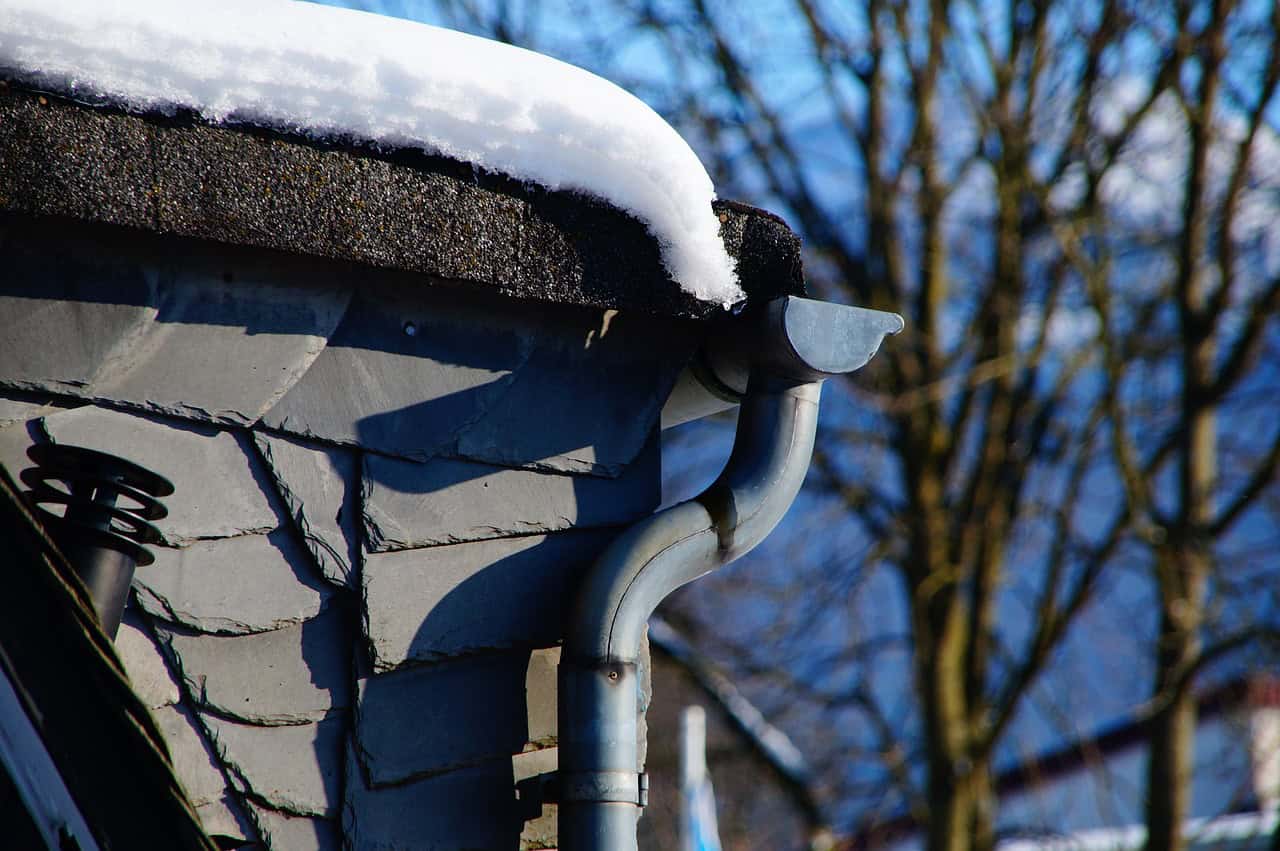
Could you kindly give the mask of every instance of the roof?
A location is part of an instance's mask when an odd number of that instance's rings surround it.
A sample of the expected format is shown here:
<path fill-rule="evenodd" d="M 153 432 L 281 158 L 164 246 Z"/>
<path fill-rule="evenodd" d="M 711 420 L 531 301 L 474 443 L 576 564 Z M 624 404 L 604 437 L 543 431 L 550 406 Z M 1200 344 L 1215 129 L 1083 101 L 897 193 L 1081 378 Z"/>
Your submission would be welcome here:
<path fill-rule="evenodd" d="M 0 79 L 0 213 L 74 219 L 420 273 L 519 298 L 644 312 L 673 317 L 706 318 L 723 314 L 721 307 L 696 300 L 670 279 L 662 264 L 657 244 L 638 220 L 602 202 L 576 193 L 547 191 L 449 159 L 408 150 L 382 151 L 355 145 L 333 145 L 248 126 L 212 125 L 192 115 L 130 114 L 114 108 L 81 102 Z M 717 201 L 722 235 L 750 301 L 804 292 L 799 238 L 778 218 L 755 208 Z"/>

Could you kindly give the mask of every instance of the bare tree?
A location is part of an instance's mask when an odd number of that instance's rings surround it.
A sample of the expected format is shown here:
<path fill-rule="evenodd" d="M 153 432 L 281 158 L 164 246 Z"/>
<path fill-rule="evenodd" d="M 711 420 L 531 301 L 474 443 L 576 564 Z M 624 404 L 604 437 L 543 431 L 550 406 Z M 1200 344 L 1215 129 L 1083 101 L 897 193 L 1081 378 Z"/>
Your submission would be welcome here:
<path fill-rule="evenodd" d="M 1224 655 L 1274 637 L 1270 622 L 1238 615 L 1216 625 L 1209 592 L 1239 611 L 1251 608 L 1240 592 L 1257 600 L 1258 572 L 1230 555 L 1232 533 L 1248 523 L 1265 491 L 1275 491 L 1280 432 L 1275 423 L 1275 361 L 1259 360 L 1267 352 L 1275 358 L 1280 274 L 1266 241 L 1274 238 L 1278 159 L 1276 96 L 1280 75 L 1280 6 L 1230 1 L 1136 8 L 1131 14 L 1153 53 L 1141 107 L 1125 117 L 1132 130 L 1106 168 L 1093 168 L 1085 194 L 1089 197 L 1067 238 L 1082 267 L 1114 270 L 1120 251 L 1141 256 L 1147 278 L 1139 294 L 1116 286 L 1115 275 L 1097 274 L 1089 287 L 1103 324 L 1105 398 L 1113 463 L 1158 593 L 1159 625 L 1155 641 L 1146 812 L 1150 848 L 1183 848 L 1182 827 L 1188 815 L 1196 710 L 1195 675 Z M 1166 207 L 1155 215 L 1136 215 L 1124 197 L 1105 199 L 1106 179 L 1140 177 L 1154 157 L 1167 171 L 1168 182 L 1155 196 Z M 1266 394 L 1271 417 L 1257 418 L 1258 393 Z M 1143 405 L 1135 404 L 1139 383 L 1145 385 Z"/>

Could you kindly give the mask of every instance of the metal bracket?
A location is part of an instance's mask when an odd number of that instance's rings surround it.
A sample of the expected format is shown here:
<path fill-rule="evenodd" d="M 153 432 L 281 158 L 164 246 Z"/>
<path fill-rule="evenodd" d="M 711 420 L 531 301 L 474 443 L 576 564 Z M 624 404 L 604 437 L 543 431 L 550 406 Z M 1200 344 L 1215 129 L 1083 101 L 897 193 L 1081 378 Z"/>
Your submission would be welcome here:
<path fill-rule="evenodd" d="M 648 804 L 649 774 L 620 771 L 583 772 L 564 775 L 557 771 L 532 776 L 516 783 L 516 794 L 522 810 L 530 818 L 537 817 L 543 804 L 571 802 L 606 802 L 627 803 L 643 808 Z"/>
<path fill-rule="evenodd" d="M 626 803 L 642 807 L 647 806 L 648 788 L 648 774 L 623 771 L 597 771 L 566 774 L 560 778 L 559 788 L 560 800 L 564 802 L 603 802 Z"/>

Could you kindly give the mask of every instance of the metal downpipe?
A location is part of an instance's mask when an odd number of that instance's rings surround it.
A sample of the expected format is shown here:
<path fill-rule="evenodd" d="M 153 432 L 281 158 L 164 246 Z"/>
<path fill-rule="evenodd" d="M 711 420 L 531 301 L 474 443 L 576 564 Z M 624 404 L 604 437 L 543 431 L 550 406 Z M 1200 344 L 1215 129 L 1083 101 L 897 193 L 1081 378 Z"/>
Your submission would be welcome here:
<path fill-rule="evenodd" d="M 676 588 L 745 553 L 759 543 L 783 517 L 802 484 L 813 447 L 821 382 L 798 383 L 753 377 L 740 414 L 734 447 L 727 466 L 715 483 L 700 496 L 653 515 L 625 532 L 600 558 L 583 588 L 560 668 L 560 847 L 566 851 L 593 849 L 634 849 L 641 798 L 638 770 L 638 658 L 645 625 L 658 603 Z"/>
<path fill-rule="evenodd" d="M 597 560 L 581 587 L 567 629 L 559 672 L 559 847 L 564 851 L 635 851 L 636 826 L 647 792 L 638 764 L 638 660 L 645 627 L 656 606 L 676 588 L 748 552 L 769 534 L 790 507 L 806 475 L 813 449 L 822 381 L 829 375 L 857 370 L 873 356 L 884 336 L 901 330 L 902 320 L 894 315 L 788 297 L 769 303 L 737 328 L 736 336 L 750 354 L 750 376 L 741 406 L 733 449 L 722 473 L 703 494 L 650 516 L 624 531 Z"/>

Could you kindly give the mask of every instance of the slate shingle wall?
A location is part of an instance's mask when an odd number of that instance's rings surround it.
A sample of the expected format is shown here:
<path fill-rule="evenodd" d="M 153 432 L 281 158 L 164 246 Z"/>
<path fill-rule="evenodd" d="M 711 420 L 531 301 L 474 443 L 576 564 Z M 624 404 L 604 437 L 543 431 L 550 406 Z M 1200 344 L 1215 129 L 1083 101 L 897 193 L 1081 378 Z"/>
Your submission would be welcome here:
<path fill-rule="evenodd" d="M 280 258 L 278 278 L 271 264 L 195 244 L 188 256 L 143 241 L 124 252 L 81 234 L 56 245 L 17 245 L 0 234 L 0 248 L 16 257 L 15 276 L 0 285 L 0 460 L 16 473 L 33 440 L 99 448 L 148 466 L 176 482 L 155 564 L 137 571 L 134 599 L 118 644 L 139 690 L 162 722 L 180 774 L 210 831 L 277 849 L 553 848 L 554 807 L 522 812 L 513 784 L 555 767 L 555 667 L 564 608 L 581 571 L 622 525 L 654 510 L 660 497 L 656 426 L 661 403 L 693 343 L 689 327 L 589 310 L 548 308 L 435 290 L 413 293 L 394 280 Z M 114 301 L 100 296 L 103 279 L 125 282 Z M 298 294 L 318 286 L 315 305 Z"/>

